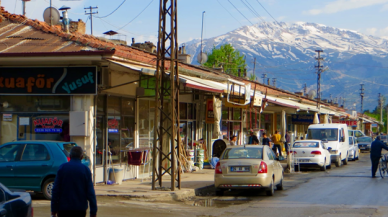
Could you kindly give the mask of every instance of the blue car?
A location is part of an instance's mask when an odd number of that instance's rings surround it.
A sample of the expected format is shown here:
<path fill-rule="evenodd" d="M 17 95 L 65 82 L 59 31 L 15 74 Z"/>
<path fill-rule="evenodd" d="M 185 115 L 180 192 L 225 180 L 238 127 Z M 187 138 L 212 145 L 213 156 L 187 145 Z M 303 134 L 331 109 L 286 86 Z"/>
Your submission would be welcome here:
<path fill-rule="evenodd" d="M 77 146 L 77 144 L 72 142 L 50 141 L 19 141 L 15 142 L 6 143 L 0 146 L 0 183 L 11 189 L 20 189 L 37 192 L 42 192 L 45 198 L 51 200 L 52 194 L 52 190 L 56 174 L 60 165 L 69 161 L 70 159 L 69 154 L 72 147 Z M 82 161 L 86 166 L 90 166 L 90 159 L 86 155 Z"/>
<path fill-rule="evenodd" d="M 0 183 L 0 217 L 32 217 L 33 215 L 33 211 L 31 197 L 29 193 L 23 192 L 11 192 L 10 190 Z"/>

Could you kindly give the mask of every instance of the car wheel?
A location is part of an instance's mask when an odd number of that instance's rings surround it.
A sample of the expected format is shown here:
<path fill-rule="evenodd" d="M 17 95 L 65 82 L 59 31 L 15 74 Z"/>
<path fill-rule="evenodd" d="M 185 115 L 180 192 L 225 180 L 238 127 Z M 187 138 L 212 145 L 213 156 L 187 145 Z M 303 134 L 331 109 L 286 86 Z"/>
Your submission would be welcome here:
<path fill-rule="evenodd" d="M 341 167 L 342 166 L 342 162 L 340 158 L 340 154 L 336 160 L 335 165 L 337 167 Z"/>
<path fill-rule="evenodd" d="M 324 166 L 320 167 L 321 172 L 322 171 L 326 171 L 326 157 L 323 165 Z"/>
<path fill-rule="evenodd" d="M 215 193 L 217 197 L 218 196 L 223 196 L 224 195 L 224 191 L 220 189 L 216 189 Z"/>
<path fill-rule="evenodd" d="M 54 185 L 55 178 L 54 180 L 54 178 L 51 178 L 47 179 L 44 183 L 42 187 L 42 192 L 44 196 L 47 200 L 51 200 L 52 198 L 52 192 Z"/>
<path fill-rule="evenodd" d="M 348 152 L 344 161 L 343 159 L 343 164 L 346 165 L 348 165 L 348 156 L 349 158 Z"/>
<path fill-rule="evenodd" d="M 274 181 L 272 177 L 270 187 L 269 188 L 266 192 L 267 196 L 273 196 L 274 194 Z"/>
<path fill-rule="evenodd" d="M 360 156 L 359 152 L 357 156 L 355 159 L 355 160 L 359 160 L 359 154 Z"/>
<path fill-rule="evenodd" d="M 284 189 L 283 186 L 283 177 L 284 179 L 283 174 L 279 184 L 277 186 L 276 184 L 276 189 L 279 190 L 283 190 Z"/>

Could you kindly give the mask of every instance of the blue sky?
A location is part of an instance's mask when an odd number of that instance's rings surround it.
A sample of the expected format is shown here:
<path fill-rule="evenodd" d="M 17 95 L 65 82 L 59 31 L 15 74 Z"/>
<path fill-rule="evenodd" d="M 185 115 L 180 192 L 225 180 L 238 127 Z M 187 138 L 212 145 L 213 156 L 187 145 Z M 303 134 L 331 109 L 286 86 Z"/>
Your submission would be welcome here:
<path fill-rule="evenodd" d="M 266 22 L 273 20 L 258 3 L 259 2 L 267 9 L 276 20 L 290 23 L 299 21 L 319 23 L 334 27 L 356 30 L 371 35 L 388 37 L 388 0 L 269 0 L 178 0 L 178 23 L 179 27 L 178 38 L 181 43 L 200 37 L 202 12 L 206 10 L 204 38 L 217 36 L 235 29 L 243 25 L 260 22 L 259 18 L 249 11 L 242 1 L 248 2 Z M 118 32 L 126 36 L 121 37 L 129 41 L 134 37 L 137 42 L 149 41 L 156 42 L 157 38 L 159 0 L 113 0 L 92 0 L 68 1 L 53 0 L 53 5 L 58 8 L 64 5 L 72 7 L 70 11 L 70 18 L 74 20 L 81 19 L 87 22 L 87 33 L 90 33 L 90 21 L 85 14 L 84 7 L 99 6 L 97 17 L 101 17 L 109 14 L 123 2 L 122 6 L 113 14 L 105 18 L 93 18 L 94 35 L 100 35 L 104 32 L 110 30 L 116 31 L 125 25 L 127 25 Z M 27 5 L 27 16 L 34 19 L 43 20 L 42 15 L 45 8 L 49 6 L 49 0 L 31 0 Z M 22 14 L 22 0 L 1 0 L 1 3 L 10 13 Z M 147 9 L 135 19 L 134 18 L 148 5 Z M 233 5 L 247 17 L 249 21 L 236 10 Z"/>

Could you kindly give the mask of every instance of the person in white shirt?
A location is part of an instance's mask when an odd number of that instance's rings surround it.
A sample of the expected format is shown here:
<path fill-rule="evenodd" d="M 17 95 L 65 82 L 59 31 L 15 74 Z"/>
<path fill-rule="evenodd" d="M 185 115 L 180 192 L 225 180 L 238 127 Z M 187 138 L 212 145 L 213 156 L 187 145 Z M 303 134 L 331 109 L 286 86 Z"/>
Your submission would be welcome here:
<path fill-rule="evenodd" d="M 229 145 L 233 146 L 238 145 L 236 143 L 237 139 L 238 138 L 234 135 L 233 134 L 230 138 L 230 144 Z"/>

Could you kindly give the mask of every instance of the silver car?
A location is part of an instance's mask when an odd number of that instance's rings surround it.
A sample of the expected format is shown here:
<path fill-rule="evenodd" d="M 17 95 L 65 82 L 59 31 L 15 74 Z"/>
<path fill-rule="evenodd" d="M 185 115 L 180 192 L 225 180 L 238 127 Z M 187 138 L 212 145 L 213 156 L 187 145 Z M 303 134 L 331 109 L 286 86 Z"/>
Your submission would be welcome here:
<path fill-rule="evenodd" d="M 281 157 L 277 158 L 271 149 L 266 145 L 247 145 L 245 146 L 228 146 L 221 155 L 220 160 L 217 164 L 215 170 L 215 179 L 216 195 L 223 196 L 224 190 L 231 189 L 244 189 L 248 190 L 259 189 L 265 189 L 268 196 L 273 196 L 275 187 L 279 190 L 283 190 L 283 168 L 279 161 L 284 159 Z"/>
<path fill-rule="evenodd" d="M 359 147 L 357 143 L 357 138 L 355 137 L 349 137 L 349 153 L 348 158 L 349 160 L 353 160 L 354 161 L 359 159 L 360 151 L 359 152 Z"/>

